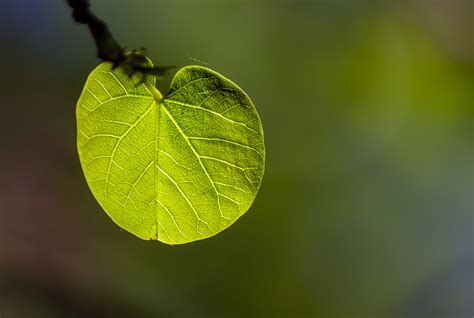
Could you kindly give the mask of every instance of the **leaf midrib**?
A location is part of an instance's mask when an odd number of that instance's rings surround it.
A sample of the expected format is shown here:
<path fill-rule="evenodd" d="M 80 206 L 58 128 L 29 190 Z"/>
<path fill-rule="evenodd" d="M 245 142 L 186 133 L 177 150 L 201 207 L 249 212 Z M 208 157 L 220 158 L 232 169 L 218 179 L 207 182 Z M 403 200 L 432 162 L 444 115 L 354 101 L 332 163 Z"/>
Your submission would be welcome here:
<path fill-rule="evenodd" d="M 155 143 L 154 166 L 154 189 L 155 211 L 155 218 L 156 234 L 152 233 L 157 240 L 159 240 L 159 225 L 160 225 L 156 203 L 158 203 L 169 213 L 173 223 L 181 235 L 186 237 L 176 222 L 174 217 L 169 210 L 158 198 L 157 187 L 156 188 L 157 180 L 157 171 L 159 171 L 171 180 L 185 200 L 189 205 L 197 217 L 197 226 L 199 229 L 199 222 L 206 224 L 210 228 L 209 224 L 201 218 L 198 212 L 190 200 L 184 192 L 169 174 L 160 167 L 158 165 L 159 137 L 158 139 L 161 110 L 161 105 L 167 115 L 173 122 L 173 124 L 177 125 L 174 119 L 168 111 L 163 101 L 164 99 L 160 91 L 153 85 L 149 82 L 145 82 L 144 85 L 154 99 L 154 105 L 156 114 L 155 123 L 155 130 L 154 135 Z M 176 126 L 180 132 L 182 134 L 180 127 Z"/>
<path fill-rule="evenodd" d="M 188 136 L 184 132 L 176 120 L 171 114 L 166 106 L 165 100 L 173 104 L 176 101 L 166 99 L 156 87 L 149 82 L 144 82 L 145 86 L 155 100 L 154 105 L 156 107 L 155 146 L 155 153 L 154 162 L 155 160 L 154 178 L 155 188 L 154 186 L 155 197 L 155 201 L 159 202 L 159 204 L 166 208 L 163 203 L 159 201 L 156 189 L 157 176 L 156 175 L 157 170 L 163 170 L 158 165 L 158 161 L 159 141 L 158 137 L 161 108 L 160 106 L 179 132 L 195 156 L 209 181 L 216 195 L 219 210 L 221 219 L 230 220 L 229 218 L 224 216 L 222 210 L 220 199 L 223 195 L 218 191 L 215 183 L 201 159 L 201 155 L 197 151 L 190 141 Z M 188 203 L 196 215 L 199 227 L 199 221 L 205 224 L 212 230 L 208 223 L 201 218 L 197 210 L 195 209 L 190 200 L 182 190 L 178 187 L 179 191 Z M 159 224 L 157 208 L 155 207 L 156 237 L 159 240 Z M 175 221 L 173 216 L 171 215 L 174 224 L 182 235 L 183 233 Z"/>

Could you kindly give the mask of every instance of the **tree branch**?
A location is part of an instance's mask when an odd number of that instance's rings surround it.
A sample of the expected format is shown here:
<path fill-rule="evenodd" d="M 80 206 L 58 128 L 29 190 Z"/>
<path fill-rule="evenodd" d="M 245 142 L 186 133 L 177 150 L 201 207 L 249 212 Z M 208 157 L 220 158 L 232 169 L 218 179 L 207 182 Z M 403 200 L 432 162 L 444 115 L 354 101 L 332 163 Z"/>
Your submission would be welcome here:
<path fill-rule="evenodd" d="M 87 25 L 94 40 L 97 50 L 97 55 L 101 60 L 113 63 L 113 69 L 120 66 L 130 78 L 134 73 L 139 72 L 145 75 L 149 74 L 156 76 L 161 76 L 171 69 L 175 68 L 174 66 L 152 67 L 146 67 L 146 50 L 143 48 L 137 51 L 127 52 L 118 42 L 113 36 L 106 23 L 95 15 L 90 9 L 90 4 L 89 0 L 66 0 L 69 6 L 72 10 L 72 15 L 75 21 L 78 23 Z"/>

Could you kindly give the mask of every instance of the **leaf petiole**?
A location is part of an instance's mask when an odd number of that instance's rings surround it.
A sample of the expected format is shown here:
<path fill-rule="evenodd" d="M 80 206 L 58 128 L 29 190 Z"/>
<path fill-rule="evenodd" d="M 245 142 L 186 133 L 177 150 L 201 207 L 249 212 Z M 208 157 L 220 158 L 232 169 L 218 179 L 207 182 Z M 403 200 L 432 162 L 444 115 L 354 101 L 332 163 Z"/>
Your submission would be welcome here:
<path fill-rule="evenodd" d="M 144 84 L 148 90 L 156 101 L 157 105 L 158 104 L 163 100 L 163 96 L 161 92 L 151 83 L 148 81 L 144 81 Z"/>

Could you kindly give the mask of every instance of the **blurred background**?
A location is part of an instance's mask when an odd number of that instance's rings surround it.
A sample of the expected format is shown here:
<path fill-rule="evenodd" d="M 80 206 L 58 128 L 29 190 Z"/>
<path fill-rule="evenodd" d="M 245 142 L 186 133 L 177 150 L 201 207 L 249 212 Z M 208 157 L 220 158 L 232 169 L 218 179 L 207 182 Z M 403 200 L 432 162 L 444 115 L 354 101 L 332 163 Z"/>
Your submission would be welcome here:
<path fill-rule="evenodd" d="M 0 62 L 3 70 L 0 85 L 0 317 L 249 317 L 396 318 L 400 317 L 465 318 L 474 316 L 474 218 L 473 203 L 474 3 L 468 0 L 373 1 L 287 0 L 92 0 L 94 11 L 107 22 L 122 45 L 132 48 L 145 47 L 156 64 L 180 66 L 203 63 L 235 81 L 251 96 L 263 120 L 267 150 L 266 171 L 262 186 L 252 208 L 234 225 L 214 238 L 176 247 L 140 240 L 117 227 L 103 212 L 88 189 L 80 167 L 76 149 L 75 106 L 88 73 L 99 63 L 87 28 L 74 23 L 64 0 L 2 0 L 0 6 Z M 170 81 L 159 83 L 164 92 Z"/>

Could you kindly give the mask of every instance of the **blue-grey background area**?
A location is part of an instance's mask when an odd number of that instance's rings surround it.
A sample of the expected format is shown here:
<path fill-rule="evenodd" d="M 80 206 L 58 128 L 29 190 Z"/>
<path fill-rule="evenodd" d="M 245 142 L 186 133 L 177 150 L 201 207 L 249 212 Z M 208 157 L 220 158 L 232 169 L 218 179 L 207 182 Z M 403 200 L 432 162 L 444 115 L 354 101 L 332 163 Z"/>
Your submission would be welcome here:
<path fill-rule="evenodd" d="M 89 71 L 99 62 L 86 27 L 74 24 L 63 0 L 1 0 L 0 9 L 0 317 L 182 317 L 469 318 L 474 314 L 473 182 L 474 14 L 473 1 L 451 0 L 336 1 L 230 0 L 92 0 L 94 11 L 107 22 L 122 44 L 130 48 L 146 47 L 156 64 L 185 66 L 200 60 L 235 81 L 251 96 L 263 120 L 267 150 L 266 174 L 260 191 L 250 211 L 226 231 L 213 238 L 173 248 L 157 242 L 142 241 L 119 229 L 100 208 L 88 189 L 79 164 L 76 148 L 75 105 Z"/>

